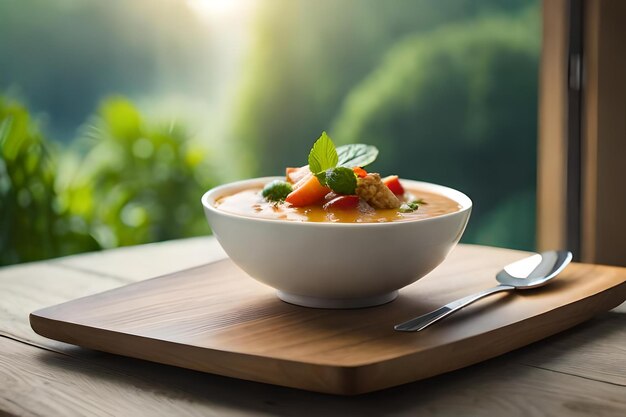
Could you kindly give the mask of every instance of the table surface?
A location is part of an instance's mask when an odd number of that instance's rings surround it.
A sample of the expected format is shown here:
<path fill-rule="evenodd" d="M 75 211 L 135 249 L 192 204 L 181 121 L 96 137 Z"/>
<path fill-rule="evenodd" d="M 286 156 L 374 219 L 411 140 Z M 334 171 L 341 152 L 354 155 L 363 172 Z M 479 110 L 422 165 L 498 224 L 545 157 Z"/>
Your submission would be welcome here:
<path fill-rule="evenodd" d="M 626 304 L 558 335 L 483 363 L 433 378 L 370 394 L 353 397 L 332 396 L 227 378 L 93 351 L 46 339 L 35 334 L 28 325 L 28 314 L 37 309 L 141 280 L 218 260 L 226 256 L 212 237 L 181 240 L 112 250 L 2 268 L 0 274 L 0 415 L 104 415 L 199 415 L 208 416 L 275 415 L 313 416 L 322 415 L 382 415 L 565 416 L 622 416 L 626 414 Z M 479 257 L 484 248 L 460 244 L 457 250 L 465 251 L 468 257 Z M 508 250 L 490 248 L 489 255 L 506 257 Z"/>

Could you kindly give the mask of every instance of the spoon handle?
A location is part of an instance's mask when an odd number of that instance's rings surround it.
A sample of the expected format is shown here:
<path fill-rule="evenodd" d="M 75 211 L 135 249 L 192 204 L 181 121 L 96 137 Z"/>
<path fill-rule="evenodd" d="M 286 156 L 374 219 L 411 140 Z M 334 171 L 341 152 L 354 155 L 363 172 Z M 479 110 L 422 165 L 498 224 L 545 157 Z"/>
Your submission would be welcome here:
<path fill-rule="evenodd" d="M 448 316 L 466 306 L 484 297 L 498 292 L 511 290 L 515 288 L 515 287 L 507 285 L 500 285 L 469 296 L 454 301 L 433 311 L 394 326 L 394 330 L 408 332 L 420 331 L 428 327 L 434 323 Z"/>

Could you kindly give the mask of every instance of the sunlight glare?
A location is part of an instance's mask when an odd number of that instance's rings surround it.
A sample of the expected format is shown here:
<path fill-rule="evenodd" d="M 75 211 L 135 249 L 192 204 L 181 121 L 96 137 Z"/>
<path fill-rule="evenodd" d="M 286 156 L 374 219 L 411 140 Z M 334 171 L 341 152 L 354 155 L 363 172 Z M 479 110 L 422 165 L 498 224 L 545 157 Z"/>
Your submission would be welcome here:
<path fill-rule="evenodd" d="M 236 17 L 239 15 L 244 14 L 247 7 L 252 2 L 249 0 L 186 0 L 191 9 L 203 17 L 208 18 L 225 18 Z"/>

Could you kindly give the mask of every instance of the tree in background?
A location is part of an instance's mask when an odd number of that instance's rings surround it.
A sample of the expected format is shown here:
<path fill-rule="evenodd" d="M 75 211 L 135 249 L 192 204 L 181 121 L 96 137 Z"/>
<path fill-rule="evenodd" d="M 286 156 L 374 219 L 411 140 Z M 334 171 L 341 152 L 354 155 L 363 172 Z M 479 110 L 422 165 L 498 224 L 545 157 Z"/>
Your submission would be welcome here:
<path fill-rule="evenodd" d="M 43 259 L 104 248 L 210 234 L 199 200 L 202 193 L 220 181 L 211 163 L 212 156 L 179 125 L 173 124 L 154 125 L 146 122 L 133 104 L 120 96 L 103 100 L 98 112 L 86 127 L 76 147 L 59 153 L 43 135 L 27 111 L 20 103 L 0 97 L 0 265 Z"/>
<path fill-rule="evenodd" d="M 84 223 L 77 222 L 67 210 L 61 208 L 56 187 L 57 177 L 56 153 L 42 135 L 37 124 L 21 104 L 0 96 L 0 265 L 43 259 L 83 251 L 98 249 L 96 241 L 90 237 Z"/>
<path fill-rule="evenodd" d="M 48 119 L 46 130 L 54 139 L 66 142 L 74 139 L 77 127 L 95 110 L 103 97 L 118 91 L 134 99 L 168 93 L 211 95 L 213 51 L 209 29 L 189 8 L 185 2 L 177 0 L 106 0 L 35 0 L 17 1 L 0 1 L 0 91 L 14 88 L 34 112 L 46 112 Z"/>
<path fill-rule="evenodd" d="M 258 175 L 273 175 L 282 172 L 284 166 L 305 162 L 303 155 L 307 154 L 312 140 L 331 125 L 340 109 L 345 98 L 380 62 L 395 43 L 409 35 L 424 34 L 443 25 L 471 20 L 477 17 L 499 13 L 515 14 L 529 5 L 536 5 L 536 0 L 399 0 L 383 2 L 376 0 L 317 0 L 275 0 L 262 3 L 247 69 L 247 78 L 241 92 L 240 103 L 233 134 L 234 140 L 240 141 L 241 154 L 247 157 L 245 166 Z"/>
<path fill-rule="evenodd" d="M 120 90 L 134 97 L 159 95 L 168 89 L 209 97 L 216 82 L 199 60 L 212 59 L 204 31 L 183 3 L 170 0 L 155 8 L 150 0 L 125 1 L 69 0 L 53 3 L 35 0 L 0 3 L 0 86 L 16 86 L 37 111 L 49 112 L 51 132 L 70 141 L 87 115 L 97 112 L 79 132 L 78 142 L 67 148 L 53 147 L 26 109 L 17 102 L 0 97 L 0 264 L 28 261 L 96 249 L 204 234 L 208 231 L 198 200 L 203 191 L 228 177 L 276 174 L 289 165 L 304 164 L 312 141 L 326 129 L 339 144 L 358 141 L 377 144 L 382 152 L 375 170 L 447 184 L 467 192 L 476 203 L 465 241 L 529 249 L 533 248 L 537 69 L 539 24 L 537 0 L 397 0 L 383 3 L 376 0 L 274 0 L 261 3 L 254 40 L 228 146 L 240 149 L 232 158 L 223 158 L 219 168 L 213 166 L 214 157 L 180 124 L 148 122 L 131 101 L 117 96 L 101 102 L 102 96 Z M 203 121 L 211 126 L 223 116 L 205 112 Z"/>
<path fill-rule="evenodd" d="M 381 150 L 381 156 L 373 168 L 384 173 L 398 173 L 405 177 L 432 181 L 458 188 L 468 193 L 475 203 L 473 217 L 463 241 L 528 249 L 534 248 L 537 82 L 540 28 L 537 3 L 533 1 L 501 2 L 428 1 L 412 2 L 322 2 L 271 3 L 259 23 L 257 44 L 251 59 L 249 82 L 243 92 L 238 123 L 235 127 L 236 136 L 253 154 L 257 174 L 277 174 L 286 166 L 304 162 L 312 140 L 331 125 L 330 133 L 338 143 L 359 142 L 376 144 Z"/>
<path fill-rule="evenodd" d="M 102 248 L 107 248 L 202 235 L 210 233 L 200 205 L 200 196 L 218 182 L 217 170 L 211 165 L 212 156 L 189 135 L 183 127 L 174 123 L 154 125 L 146 122 L 136 107 L 127 99 L 120 97 L 112 97 L 104 100 L 95 116 L 88 125 L 78 143 L 82 151 L 69 156 L 74 162 L 67 161 L 66 174 L 67 182 L 62 202 L 73 213 L 80 215 L 89 225 L 91 232 Z"/>
<path fill-rule="evenodd" d="M 475 202 L 474 216 L 466 236 L 469 240 L 511 247 L 532 248 L 534 236 L 534 193 L 536 178 L 536 116 L 539 33 L 534 15 L 530 14 L 518 19 L 486 19 L 452 27 L 445 27 L 426 36 L 415 36 L 395 46 L 384 62 L 349 95 L 332 131 L 340 140 L 375 144 L 384 150 L 375 167 L 383 172 L 397 172 L 400 176 L 445 184 L 465 191 Z M 498 227 L 491 225 L 498 218 Z"/>

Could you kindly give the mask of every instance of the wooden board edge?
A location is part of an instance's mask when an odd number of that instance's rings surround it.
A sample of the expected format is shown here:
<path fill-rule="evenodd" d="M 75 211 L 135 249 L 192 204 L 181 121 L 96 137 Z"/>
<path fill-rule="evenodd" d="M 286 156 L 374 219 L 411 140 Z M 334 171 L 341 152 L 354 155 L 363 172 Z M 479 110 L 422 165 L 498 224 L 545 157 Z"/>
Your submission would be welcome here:
<path fill-rule="evenodd" d="M 121 288 L 134 286 L 143 284 L 150 281 L 167 278 L 175 275 L 187 273 L 187 272 L 206 267 L 223 262 L 233 262 L 227 257 L 225 258 L 217 259 L 204 264 L 199 265 L 164 274 L 130 283 L 122 283 L 117 287 L 113 288 L 93 294 L 86 295 L 82 297 L 75 298 L 58 304 L 38 309 L 30 313 L 31 316 L 42 317 L 46 316 L 67 304 L 75 302 L 83 299 L 97 297 L 106 296 L 110 293 L 118 290 Z M 89 275 L 90 272 L 79 271 Z"/>
<path fill-rule="evenodd" d="M 355 394 L 363 394 L 421 380 L 476 364 L 526 346 L 562 332 L 586 321 L 597 315 L 613 309 L 626 301 L 626 281 L 596 294 L 515 323 L 429 350 L 359 367 L 356 374 Z M 455 354 L 446 355 L 450 360 L 443 372 L 421 367 L 421 365 L 435 363 L 434 357 L 441 355 L 441 348 Z M 518 339 L 502 336 L 509 333 L 507 329 L 512 326 L 522 326 L 516 333 L 525 335 Z M 459 351 L 473 352 L 471 356 L 458 355 Z M 485 343 L 484 338 L 488 336 L 494 343 Z M 481 346 L 476 349 L 476 343 L 482 339 Z M 384 377 L 389 375 L 394 375 L 394 380 Z M 371 382 L 376 379 L 376 386 Z M 546 322 L 546 317 L 552 318 Z M 555 314 L 555 310 L 561 314 Z"/>
<path fill-rule="evenodd" d="M 586 298 L 557 308 L 560 314 L 555 314 L 553 310 L 498 329 L 437 348 L 437 352 L 429 350 L 373 364 L 350 366 L 339 366 L 299 362 L 216 350 L 99 329 L 87 326 L 55 320 L 35 312 L 30 315 L 30 324 L 34 331 L 42 336 L 91 349 L 224 376 L 318 392 L 341 395 L 358 395 L 402 385 L 472 365 L 522 347 L 563 331 L 617 306 L 626 301 L 626 281 Z M 442 371 L 422 366 L 433 362 L 433 357 L 441 354 L 441 348 L 451 353 L 445 357 L 451 358 Z M 518 333 L 524 336 L 517 339 L 502 337 L 510 326 L 521 326 Z M 114 348 L 103 349 L 99 341 L 114 336 L 120 341 Z M 476 343 L 487 336 L 490 341 L 477 349 Z M 552 319 L 540 326 L 546 315 L 553 315 Z M 471 355 L 458 355 L 459 351 L 475 352 Z M 196 358 L 190 364 L 188 358 Z M 253 371 L 242 372 L 242 368 Z"/>
<path fill-rule="evenodd" d="M 329 394 L 349 395 L 352 390 L 355 368 L 298 362 L 275 358 L 212 349 L 107 330 L 53 319 L 34 312 L 29 315 L 30 325 L 34 332 L 44 337 L 85 348 L 162 364 L 239 379 Z M 103 346 L 98 342 L 114 336 L 119 342 L 113 347 Z M 243 372 L 244 369 L 252 369 L 252 372 Z"/>

